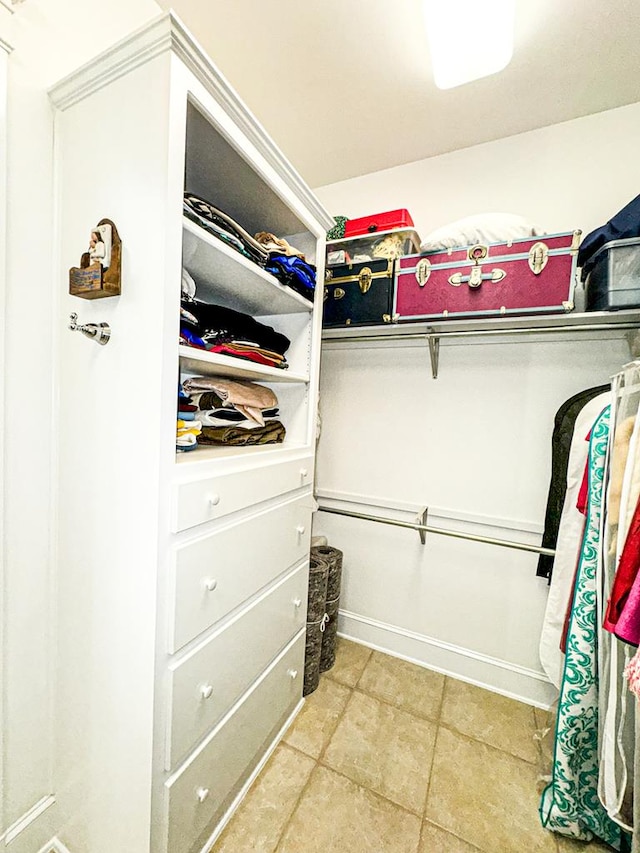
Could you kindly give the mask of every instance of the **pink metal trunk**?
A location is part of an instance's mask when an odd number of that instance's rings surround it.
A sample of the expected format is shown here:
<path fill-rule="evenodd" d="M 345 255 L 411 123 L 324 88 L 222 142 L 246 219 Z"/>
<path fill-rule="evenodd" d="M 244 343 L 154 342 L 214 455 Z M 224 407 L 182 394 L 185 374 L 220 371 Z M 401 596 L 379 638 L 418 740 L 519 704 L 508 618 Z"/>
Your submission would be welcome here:
<path fill-rule="evenodd" d="M 538 314 L 572 311 L 577 249 L 581 231 L 558 234 L 485 245 L 478 245 L 400 258 L 397 262 L 394 304 L 394 320 L 403 321 L 450 318 L 492 316 L 512 314 Z"/>

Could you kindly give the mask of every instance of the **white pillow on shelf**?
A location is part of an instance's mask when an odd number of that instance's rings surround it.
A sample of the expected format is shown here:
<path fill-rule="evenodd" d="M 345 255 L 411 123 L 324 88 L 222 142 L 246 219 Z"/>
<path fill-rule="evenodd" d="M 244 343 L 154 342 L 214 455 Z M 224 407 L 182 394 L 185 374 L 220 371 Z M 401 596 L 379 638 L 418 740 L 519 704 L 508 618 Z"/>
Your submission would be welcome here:
<path fill-rule="evenodd" d="M 421 244 L 421 252 L 429 252 L 476 244 L 484 244 L 501 242 L 540 235 L 545 232 L 522 216 L 505 213 L 485 213 L 470 216 L 441 227 L 430 233 Z"/>

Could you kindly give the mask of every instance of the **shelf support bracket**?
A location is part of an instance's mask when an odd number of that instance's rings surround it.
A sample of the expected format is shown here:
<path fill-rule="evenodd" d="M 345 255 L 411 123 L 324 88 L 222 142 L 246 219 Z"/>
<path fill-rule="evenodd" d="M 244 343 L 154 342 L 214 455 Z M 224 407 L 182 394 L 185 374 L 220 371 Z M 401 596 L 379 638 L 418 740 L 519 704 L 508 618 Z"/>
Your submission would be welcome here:
<path fill-rule="evenodd" d="M 416 519 L 417 524 L 423 528 L 427 526 L 428 514 L 428 507 L 423 507 L 419 513 Z M 424 546 L 426 543 L 426 530 L 422 529 L 418 529 L 419 534 L 421 543 Z"/>
<path fill-rule="evenodd" d="M 432 374 L 432 379 L 437 379 L 438 375 L 439 358 L 440 336 L 433 333 L 433 329 L 429 329 L 426 336 L 429 348 L 429 352 Z"/>

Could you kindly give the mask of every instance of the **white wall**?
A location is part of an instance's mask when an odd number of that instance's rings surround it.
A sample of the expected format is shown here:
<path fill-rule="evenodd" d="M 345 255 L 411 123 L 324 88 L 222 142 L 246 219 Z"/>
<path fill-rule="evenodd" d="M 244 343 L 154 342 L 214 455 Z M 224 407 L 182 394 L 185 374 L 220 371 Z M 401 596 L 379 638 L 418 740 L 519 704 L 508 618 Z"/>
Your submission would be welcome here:
<path fill-rule="evenodd" d="M 4 779 L 0 836 L 12 851 L 33 853 L 54 833 L 57 823 L 53 769 L 53 673 L 55 637 L 52 588 L 56 580 L 52 556 L 56 499 L 50 486 L 54 446 L 55 401 L 52 367 L 56 336 L 67 333 L 52 326 L 55 304 L 65 283 L 53 279 L 53 118 L 46 88 L 73 69 L 161 11 L 154 0 L 110 0 L 108 15 L 80 0 L 25 0 L 12 15 L 0 6 L 0 36 L 13 46 L 8 65 L 8 117 L 7 274 L 4 284 L 6 319 L 5 349 L 4 548 L 4 631 L 3 682 L 5 729 L 3 760 Z M 78 410 L 78 424 L 82 427 L 82 411 Z M 70 257 L 68 267 L 79 260 Z"/>
<path fill-rule="evenodd" d="M 637 155 L 640 138 L 640 102 L 632 105 L 367 175 L 316 189 L 317 195 L 331 213 L 353 217 L 403 207 L 409 208 L 419 234 L 424 237 L 433 229 L 464 216 L 490 211 L 508 211 L 529 217 L 550 233 L 581 228 L 586 233 L 606 220 L 640 191 L 640 160 Z"/>
<path fill-rule="evenodd" d="M 405 509 L 429 504 L 431 524 L 506 539 L 539 543 L 550 473 L 550 444 L 554 414 L 561 403 L 577 390 L 604 382 L 630 355 L 621 333 L 592 340 L 574 335 L 533 339 L 456 339 L 441 344 L 439 379 L 431 380 L 426 346 L 324 345 L 321 376 L 322 433 L 319 446 L 317 484 L 321 497 L 391 506 L 399 519 L 412 518 Z M 541 670 L 537 648 L 547 592 L 546 581 L 535 577 L 535 555 L 429 535 L 423 548 L 416 533 L 318 512 L 314 529 L 346 552 L 341 631 L 360 640 L 528 701 L 545 704 L 553 694 Z M 627 107 L 316 189 L 316 193 L 331 213 L 355 216 L 402 207 L 410 209 L 420 235 L 459 217 L 485 211 L 506 211 L 526 215 L 550 232 L 581 228 L 585 233 L 605 221 L 640 191 L 640 103 Z"/>

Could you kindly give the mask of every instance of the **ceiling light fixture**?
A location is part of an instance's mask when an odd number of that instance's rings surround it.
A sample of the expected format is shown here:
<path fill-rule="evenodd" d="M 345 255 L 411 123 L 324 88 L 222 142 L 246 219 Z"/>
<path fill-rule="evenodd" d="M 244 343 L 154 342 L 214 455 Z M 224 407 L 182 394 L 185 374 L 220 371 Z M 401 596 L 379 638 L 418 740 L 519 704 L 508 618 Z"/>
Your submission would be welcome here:
<path fill-rule="evenodd" d="M 495 73 L 505 68 L 511 60 L 513 49 L 515 14 L 515 0 L 423 0 L 428 40 L 435 82 L 440 89 L 448 89 Z"/>

